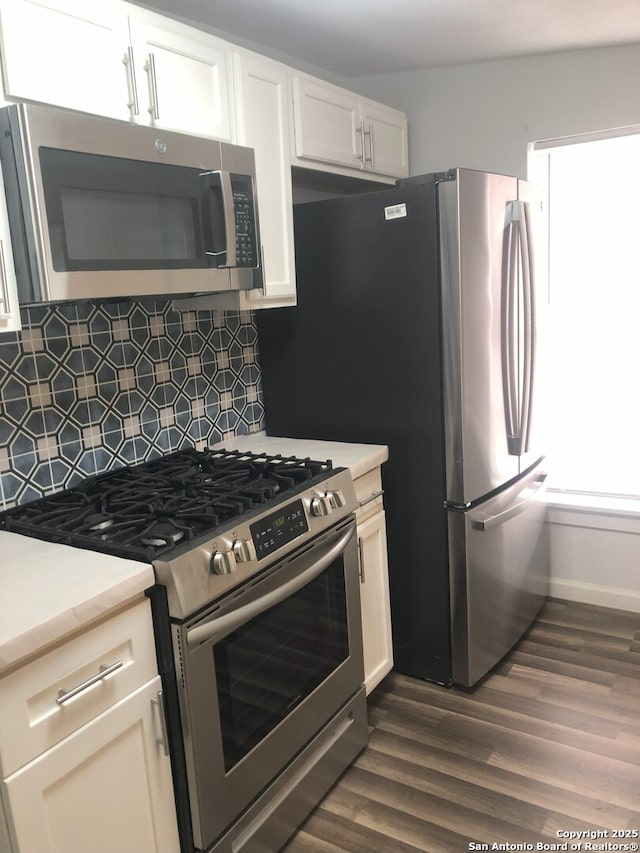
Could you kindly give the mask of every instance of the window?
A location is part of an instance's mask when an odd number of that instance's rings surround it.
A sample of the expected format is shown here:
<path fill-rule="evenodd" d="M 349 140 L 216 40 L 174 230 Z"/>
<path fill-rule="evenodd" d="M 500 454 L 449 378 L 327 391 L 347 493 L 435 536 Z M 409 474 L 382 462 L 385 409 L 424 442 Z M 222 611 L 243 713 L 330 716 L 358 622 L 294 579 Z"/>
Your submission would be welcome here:
<path fill-rule="evenodd" d="M 550 397 L 551 410 L 549 444 L 552 487 L 578 492 L 640 497 L 640 134 L 561 145 L 535 154 L 532 172 L 547 171 L 549 191 Z"/>

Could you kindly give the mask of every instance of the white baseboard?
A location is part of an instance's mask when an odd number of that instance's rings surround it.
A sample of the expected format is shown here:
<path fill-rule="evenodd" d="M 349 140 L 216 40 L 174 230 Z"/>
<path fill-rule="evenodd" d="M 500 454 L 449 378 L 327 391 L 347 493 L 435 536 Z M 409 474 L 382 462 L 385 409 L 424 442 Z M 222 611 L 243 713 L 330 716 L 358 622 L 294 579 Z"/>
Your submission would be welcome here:
<path fill-rule="evenodd" d="M 554 598 L 562 599 L 640 613 L 640 592 L 636 591 L 610 587 L 557 578 L 551 578 L 549 588 L 549 595 Z"/>

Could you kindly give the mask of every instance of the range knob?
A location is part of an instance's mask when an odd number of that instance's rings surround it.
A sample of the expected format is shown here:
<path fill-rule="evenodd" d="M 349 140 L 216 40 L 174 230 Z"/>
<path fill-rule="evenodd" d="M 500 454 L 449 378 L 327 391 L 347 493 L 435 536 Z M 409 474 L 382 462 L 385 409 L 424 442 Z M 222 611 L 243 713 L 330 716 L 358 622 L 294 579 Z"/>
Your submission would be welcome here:
<path fill-rule="evenodd" d="M 311 514 L 317 517 L 329 515 L 333 510 L 333 505 L 329 496 L 325 495 L 312 498 L 310 505 Z"/>
<path fill-rule="evenodd" d="M 332 508 L 341 508 L 346 505 L 346 501 L 343 494 L 340 490 L 336 490 L 332 491 L 327 491 L 326 496 L 329 500 Z"/>
<path fill-rule="evenodd" d="M 329 490 L 323 496 L 314 497 L 311 501 L 310 506 L 311 514 L 315 516 L 327 516 L 335 509 L 344 507 L 347 504 L 343 494 L 340 490 Z"/>
<path fill-rule="evenodd" d="M 257 556 L 253 540 L 250 538 L 246 540 L 236 540 L 233 545 L 233 553 L 237 562 L 248 562 L 257 560 Z"/>
<path fill-rule="evenodd" d="M 233 548 L 232 550 L 221 551 L 217 551 L 212 554 L 210 562 L 210 569 L 212 573 L 220 575 L 234 573 L 236 570 L 236 559 Z"/>

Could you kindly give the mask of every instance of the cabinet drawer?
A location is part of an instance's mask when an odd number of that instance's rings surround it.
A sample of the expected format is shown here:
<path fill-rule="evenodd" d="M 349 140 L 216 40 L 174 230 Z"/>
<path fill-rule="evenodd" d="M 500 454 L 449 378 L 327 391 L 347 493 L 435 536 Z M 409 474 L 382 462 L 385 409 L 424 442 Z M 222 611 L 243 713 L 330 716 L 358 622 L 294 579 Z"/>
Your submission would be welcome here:
<path fill-rule="evenodd" d="M 383 505 L 383 494 L 380 468 L 378 467 L 366 473 L 354 480 L 355 491 L 359 506 L 356 512 L 358 523 L 373 513 L 379 511 Z"/>
<path fill-rule="evenodd" d="M 80 634 L 6 676 L 0 680 L 0 718 L 2 722 L 2 736 L 0 740 L 0 764 L 4 778 L 66 737 L 155 676 L 157 672 L 150 603 L 145 600 Z"/>

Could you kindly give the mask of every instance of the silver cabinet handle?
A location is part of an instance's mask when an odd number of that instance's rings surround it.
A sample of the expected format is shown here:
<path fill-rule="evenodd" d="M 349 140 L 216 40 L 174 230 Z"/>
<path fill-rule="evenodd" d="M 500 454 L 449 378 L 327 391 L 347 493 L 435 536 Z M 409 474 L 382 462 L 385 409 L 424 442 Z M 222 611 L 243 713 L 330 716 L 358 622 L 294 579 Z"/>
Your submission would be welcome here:
<path fill-rule="evenodd" d="M 161 734 L 155 738 L 155 743 L 163 747 L 164 755 L 169 756 L 169 747 L 166 720 L 164 711 L 163 696 L 162 691 L 158 691 L 157 695 L 151 698 L 151 703 L 153 707 L 157 708 L 160 725 Z"/>
<path fill-rule="evenodd" d="M 359 507 L 363 507 L 377 499 L 379 497 L 383 496 L 385 490 L 379 490 L 371 493 L 368 497 L 363 500 L 358 501 Z"/>
<path fill-rule="evenodd" d="M 126 68 L 129 93 L 130 98 L 127 105 L 133 116 L 139 115 L 139 105 L 136 80 L 134 64 L 133 48 L 129 46 L 123 58 L 123 62 Z"/>
<path fill-rule="evenodd" d="M 148 59 L 145 63 L 144 68 L 148 75 L 149 79 L 149 87 L 151 102 L 148 111 L 154 120 L 159 120 L 159 107 L 157 85 L 157 79 L 155 65 L 155 57 L 153 52 L 149 52 Z"/>
<path fill-rule="evenodd" d="M 356 133 L 360 134 L 361 142 L 361 153 L 356 157 L 363 163 L 361 164 L 366 165 L 365 140 L 365 126 L 363 118 L 360 122 L 360 126 L 356 129 Z"/>
<path fill-rule="evenodd" d="M 364 157 L 363 161 L 366 166 L 367 161 L 373 169 L 374 163 L 374 154 L 373 131 L 373 124 L 369 125 L 367 130 L 364 130 L 364 120 L 363 122 L 363 151 Z M 369 139 L 369 159 L 366 155 L 365 139 L 367 136 Z"/>
<path fill-rule="evenodd" d="M 67 690 L 61 688 L 56 699 L 56 703 L 61 706 L 68 701 L 87 689 L 105 678 L 123 666 L 123 661 L 118 661 L 110 665 L 101 665 L 98 673 L 75 687 Z"/>
<path fill-rule="evenodd" d="M 3 241 L 0 239 L 0 301 L 1 305 L 0 314 L 0 319 L 9 319 L 12 315 L 12 308 L 9 291 Z"/>
<path fill-rule="evenodd" d="M 358 551 L 358 558 L 359 576 L 361 584 L 365 584 L 365 571 L 364 560 L 363 541 L 362 537 L 358 537 L 357 543 Z"/>

